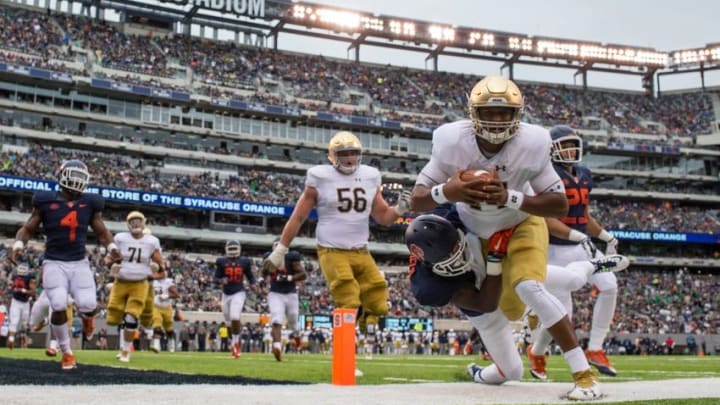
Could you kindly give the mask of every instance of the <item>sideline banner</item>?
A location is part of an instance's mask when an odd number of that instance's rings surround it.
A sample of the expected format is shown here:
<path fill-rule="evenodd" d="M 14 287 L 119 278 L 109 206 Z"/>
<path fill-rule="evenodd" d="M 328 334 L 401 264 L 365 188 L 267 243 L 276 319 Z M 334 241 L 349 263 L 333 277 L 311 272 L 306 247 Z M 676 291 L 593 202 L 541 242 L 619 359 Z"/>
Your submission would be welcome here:
<path fill-rule="evenodd" d="M 88 185 L 86 192 L 98 194 L 110 201 L 135 203 L 205 210 L 210 211 L 221 211 L 234 213 L 269 216 L 289 217 L 293 210 L 294 206 L 287 206 L 232 200 L 201 197 L 159 193 L 137 190 L 121 189 L 92 185 Z M 20 177 L 8 176 L 0 176 L 0 189 L 8 189 L 24 191 L 55 191 L 59 190 L 57 182 Z M 316 214 L 314 210 L 310 216 L 316 219 Z"/>

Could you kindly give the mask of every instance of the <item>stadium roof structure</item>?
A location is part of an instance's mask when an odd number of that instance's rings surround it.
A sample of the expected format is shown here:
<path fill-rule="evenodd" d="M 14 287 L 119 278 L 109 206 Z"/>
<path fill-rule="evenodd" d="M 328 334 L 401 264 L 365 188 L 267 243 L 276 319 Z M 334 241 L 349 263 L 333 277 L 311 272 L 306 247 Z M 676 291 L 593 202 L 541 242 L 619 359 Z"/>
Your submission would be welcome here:
<path fill-rule="evenodd" d="M 432 61 L 433 67 L 437 71 L 439 56 L 481 59 L 503 63 L 501 69 L 507 68 L 509 77 L 513 79 L 513 65 L 520 64 L 573 69 L 582 77 L 583 86 L 587 88 L 587 71 L 643 76 L 643 88 L 652 92 L 656 82 L 659 90 L 661 76 L 682 73 L 700 72 L 702 87 L 705 88 L 704 73 L 709 70 L 720 69 L 720 44 L 708 44 L 703 47 L 670 51 L 659 51 L 652 48 L 538 36 L 410 19 L 312 3 L 281 0 L 119 0 L 70 0 L 82 5 L 88 16 L 94 10 L 107 8 L 126 13 L 181 24 L 183 29 L 174 26 L 175 31 L 189 34 L 191 24 L 254 35 L 262 41 L 273 38 L 273 47 L 277 49 L 280 33 L 293 34 L 348 43 L 348 52 L 354 51 L 355 60 L 360 61 L 360 46 L 371 46 L 427 53 L 426 61 Z"/>

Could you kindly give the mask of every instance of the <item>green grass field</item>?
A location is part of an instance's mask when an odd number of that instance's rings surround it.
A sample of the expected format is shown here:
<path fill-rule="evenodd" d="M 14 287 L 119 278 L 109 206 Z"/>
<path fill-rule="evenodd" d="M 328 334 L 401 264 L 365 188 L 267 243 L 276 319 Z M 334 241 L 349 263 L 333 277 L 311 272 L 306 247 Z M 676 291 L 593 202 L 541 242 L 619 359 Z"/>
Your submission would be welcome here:
<path fill-rule="evenodd" d="M 211 353 L 183 352 L 155 354 L 150 352 L 133 352 L 130 363 L 119 363 L 115 357 L 116 351 L 76 350 L 76 358 L 79 365 L 88 364 L 192 374 L 225 375 L 239 375 L 256 378 L 314 383 L 330 383 L 332 357 L 328 355 L 303 355 L 285 354 L 281 363 L 276 362 L 271 354 L 244 353 L 240 359 L 234 361 L 228 353 Z M 407 355 L 401 356 L 383 355 L 367 360 L 358 355 L 357 366 L 366 376 L 357 379 L 357 385 L 430 382 L 464 382 L 468 380 L 465 370 L 466 365 L 474 361 L 480 364 L 490 364 L 475 356 L 435 356 Z M 610 358 L 619 373 L 617 377 L 602 377 L 603 381 L 659 380 L 677 378 L 720 378 L 720 356 L 697 357 L 693 356 L 615 356 Z M 562 382 L 571 382 L 569 370 L 561 356 L 551 356 L 548 360 L 548 373 L 551 381 Z M 15 350 L 11 351 L 4 348 L 0 350 L 0 357 L 57 361 L 46 357 L 41 349 Z M 526 370 L 524 381 L 533 381 Z"/>

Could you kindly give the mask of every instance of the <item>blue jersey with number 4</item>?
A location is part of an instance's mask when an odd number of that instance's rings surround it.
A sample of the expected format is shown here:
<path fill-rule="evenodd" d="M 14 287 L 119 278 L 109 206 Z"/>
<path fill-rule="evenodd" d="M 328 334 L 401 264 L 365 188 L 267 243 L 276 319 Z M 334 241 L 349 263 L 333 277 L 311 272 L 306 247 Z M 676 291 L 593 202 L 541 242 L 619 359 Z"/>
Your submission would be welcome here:
<path fill-rule="evenodd" d="M 68 200 L 60 192 L 48 191 L 39 191 L 34 194 L 32 202 L 34 208 L 39 211 L 46 240 L 45 259 L 63 261 L 75 261 L 84 259 L 87 255 L 86 248 L 88 228 L 95 213 L 102 212 L 104 205 L 104 200 L 99 194 L 81 194 L 76 200 Z"/>

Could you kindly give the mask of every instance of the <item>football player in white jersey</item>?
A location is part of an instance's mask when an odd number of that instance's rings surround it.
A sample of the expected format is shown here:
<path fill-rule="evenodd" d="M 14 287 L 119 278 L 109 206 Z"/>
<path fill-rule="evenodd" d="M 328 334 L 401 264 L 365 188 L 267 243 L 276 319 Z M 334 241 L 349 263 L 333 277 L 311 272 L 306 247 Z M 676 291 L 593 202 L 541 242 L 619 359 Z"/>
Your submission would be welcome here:
<path fill-rule="evenodd" d="M 502 279 L 503 286 L 499 306 L 508 320 L 516 320 L 522 317 L 526 304 L 537 314 L 561 348 L 573 374 L 575 386 L 568 394 L 568 398 L 578 400 L 596 399 L 601 396 L 600 386 L 575 336 L 573 326 L 562 304 L 545 289 L 548 237 L 548 231 L 542 217 L 562 218 L 568 213 L 568 205 L 562 181 L 555 171 L 550 160 L 551 140 L 548 131 L 541 127 L 520 122 L 525 102 L 519 89 L 511 80 L 497 76 L 489 76 L 476 83 L 468 97 L 471 119 L 442 125 L 435 130 L 430 160 L 418 177 L 412 196 L 412 208 L 416 211 L 426 211 L 448 202 L 456 202 L 460 218 L 469 231 L 468 237 L 479 237 L 485 246 L 489 237 L 496 231 L 515 228 L 508 246 L 508 254 L 503 262 Z M 468 169 L 482 169 L 492 173 L 492 179 L 460 180 L 460 172 Z M 499 326 L 496 322 L 487 324 L 489 328 Z"/>
<path fill-rule="evenodd" d="M 162 279 L 157 279 L 153 281 L 154 296 L 153 315 L 153 342 L 151 348 L 155 353 L 160 352 L 161 348 L 160 340 L 163 334 L 167 337 L 167 348 L 169 352 L 175 352 L 175 339 L 173 315 L 173 299 L 180 298 L 172 276 L 168 276 Z"/>
<path fill-rule="evenodd" d="M 270 266 L 270 271 L 282 265 L 289 246 L 313 208 L 317 209 L 318 220 L 316 229 L 317 251 L 320 267 L 337 308 L 362 308 L 362 313 L 358 315 L 358 323 L 363 332 L 374 337 L 379 317 L 388 313 L 386 281 L 368 250 L 369 221 L 371 217 L 379 224 L 388 226 L 408 210 L 409 193 L 402 193 L 397 206 L 390 208 L 381 193 L 381 175 L 376 168 L 361 164 L 362 146 L 358 138 L 350 132 L 342 131 L 334 135 L 329 143 L 328 156 L 331 164 L 317 165 L 308 170 L 305 183 L 305 188 L 281 234 L 280 241 L 265 261 L 264 266 Z"/>
<path fill-rule="evenodd" d="M 164 270 L 164 261 L 162 256 L 160 243 L 157 237 L 143 232 L 146 220 L 144 215 L 138 211 L 132 211 L 126 216 L 128 231 L 119 233 L 114 238 L 114 242 L 118 247 L 122 256 L 122 261 L 109 296 L 107 311 L 107 324 L 112 326 L 123 325 L 119 361 L 128 363 L 130 359 L 130 347 L 148 296 L 149 283 L 148 278 L 152 276 L 151 263 L 156 263 L 162 273 Z"/>

